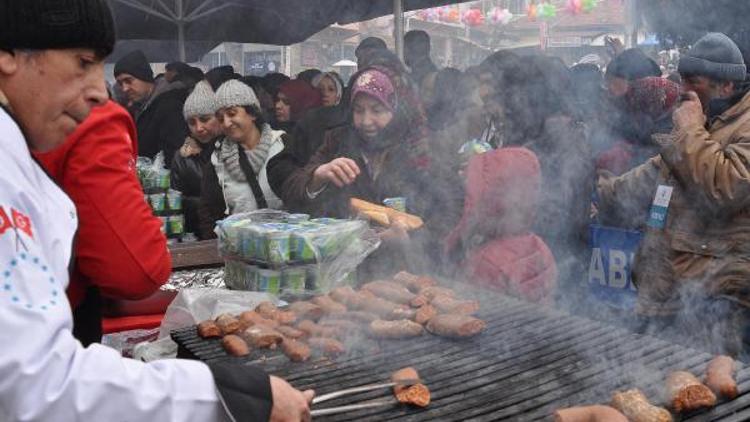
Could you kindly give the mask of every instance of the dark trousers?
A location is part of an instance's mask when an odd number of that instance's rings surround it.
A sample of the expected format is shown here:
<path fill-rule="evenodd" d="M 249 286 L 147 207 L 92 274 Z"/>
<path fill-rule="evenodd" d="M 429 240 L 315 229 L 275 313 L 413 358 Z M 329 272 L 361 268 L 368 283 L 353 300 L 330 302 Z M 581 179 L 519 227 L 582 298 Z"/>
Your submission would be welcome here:
<path fill-rule="evenodd" d="M 102 303 L 101 296 L 97 288 L 89 287 L 86 292 L 86 296 L 80 305 L 73 310 L 73 322 L 74 320 L 73 334 L 82 344 L 85 347 L 93 343 L 97 343 L 101 342 L 102 334 Z"/>

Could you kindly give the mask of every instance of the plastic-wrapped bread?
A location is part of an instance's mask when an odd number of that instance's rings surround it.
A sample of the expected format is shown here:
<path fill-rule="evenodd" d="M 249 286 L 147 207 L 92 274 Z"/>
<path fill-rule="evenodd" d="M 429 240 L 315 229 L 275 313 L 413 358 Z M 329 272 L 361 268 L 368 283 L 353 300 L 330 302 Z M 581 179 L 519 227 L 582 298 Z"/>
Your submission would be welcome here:
<path fill-rule="evenodd" d="M 468 315 L 452 314 L 439 314 L 429 320 L 426 326 L 427 331 L 439 336 L 454 338 L 462 338 L 471 337 L 479 334 L 486 328 L 486 322 Z"/>
<path fill-rule="evenodd" d="M 630 422 L 672 422 L 672 417 L 668 410 L 651 404 L 643 393 L 637 389 L 633 389 L 623 392 L 617 392 L 613 394 L 610 405 L 627 417 Z"/>
<path fill-rule="evenodd" d="M 222 340 L 222 345 L 225 351 L 232 356 L 240 357 L 249 355 L 250 349 L 248 345 L 243 338 L 237 335 L 231 334 L 223 337 Z"/>
<path fill-rule="evenodd" d="M 284 353 L 291 361 L 296 362 L 302 362 L 308 360 L 311 354 L 311 350 L 309 346 L 303 342 L 299 341 L 289 338 L 285 338 L 281 344 L 281 348 Z"/>
<path fill-rule="evenodd" d="M 670 407 L 677 413 L 684 413 L 706 408 L 712 407 L 716 405 L 716 397 L 712 391 L 706 386 L 701 383 L 693 374 L 685 371 L 677 371 L 670 374 L 667 378 L 665 383 L 666 391 L 666 396 Z"/>
<path fill-rule="evenodd" d="M 215 320 L 216 324 L 221 330 L 224 335 L 232 334 L 238 332 L 241 328 L 240 322 L 237 318 L 232 315 L 228 314 L 223 314 L 218 316 Z"/>
<path fill-rule="evenodd" d="M 354 211 L 363 215 L 381 225 L 388 226 L 397 221 L 403 223 L 407 228 L 407 230 L 416 230 L 420 228 L 424 225 L 423 220 L 417 216 L 395 210 L 391 208 L 375 204 L 355 198 L 350 199 L 350 206 Z"/>
<path fill-rule="evenodd" d="M 738 390 L 737 383 L 734 377 L 735 369 L 736 371 L 734 359 L 728 356 L 715 356 L 707 366 L 704 382 L 707 386 L 717 395 L 730 399 L 735 399 L 738 395 Z"/>
<path fill-rule="evenodd" d="M 590 406 L 581 406 L 562 409 L 557 410 L 554 415 L 555 422 L 628 422 L 628 420 L 622 413 L 610 406 L 598 405 L 592 405 Z"/>
<path fill-rule="evenodd" d="M 334 300 L 330 297 L 326 295 L 323 295 L 314 297 L 311 301 L 314 304 L 322 308 L 325 314 L 329 315 L 336 314 L 341 314 L 347 311 L 347 307 L 344 305 Z"/>
<path fill-rule="evenodd" d="M 423 326 L 413 321 L 404 319 L 404 320 L 389 321 L 379 320 L 373 321 L 370 325 L 370 333 L 373 337 L 387 339 L 400 339 L 421 336 L 424 332 Z"/>
<path fill-rule="evenodd" d="M 221 329 L 216 323 L 216 322 L 211 320 L 207 320 L 202 322 L 198 324 L 197 329 L 198 335 L 202 338 L 218 338 L 223 336 L 223 333 Z"/>

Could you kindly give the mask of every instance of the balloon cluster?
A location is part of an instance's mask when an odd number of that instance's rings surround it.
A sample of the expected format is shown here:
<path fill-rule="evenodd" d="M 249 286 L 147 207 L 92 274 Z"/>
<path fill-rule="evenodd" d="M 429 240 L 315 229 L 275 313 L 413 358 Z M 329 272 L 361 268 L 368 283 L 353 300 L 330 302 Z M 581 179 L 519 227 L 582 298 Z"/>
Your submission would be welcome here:
<path fill-rule="evenodd" d="M 583 13 L 589 13 L 598 5 L 598 0 L 567 0 L 565 6 L 565 10 L 572 14 L 576 15 Z"/>
<path fill-rule="evenodd" d="M 507 9 L 496 7 L 486 14 L 480 9 L 475 8 L 469 9 L 461 13 L 458 7 L 445 6 L 443 7 L 433 8 L 420 10 L 416 15 L 419 19 L 430 22 L 456 23 L 463 23 L 468 26 L 480 26 L 488 22 L 505 25 L 511 22 L 513 18 L 513 14 Z"/>
<path fill-rule="evenodd" d="M 462 20 L 463 23 L 469 26 L 473 27 L 480 26 L 484 23 L 485 19 L 484 15 L 480 9 L 470 9 L 466 11 L 465 10 Z"/>
<path fill-rule="evenodd" d="M 513 14 L 507 9 L 498 7 L 494 7 L 490 12 L 488 16 L 490 21 L 494 24 L 506 25 L 511 22 L 513 18 Z"/>

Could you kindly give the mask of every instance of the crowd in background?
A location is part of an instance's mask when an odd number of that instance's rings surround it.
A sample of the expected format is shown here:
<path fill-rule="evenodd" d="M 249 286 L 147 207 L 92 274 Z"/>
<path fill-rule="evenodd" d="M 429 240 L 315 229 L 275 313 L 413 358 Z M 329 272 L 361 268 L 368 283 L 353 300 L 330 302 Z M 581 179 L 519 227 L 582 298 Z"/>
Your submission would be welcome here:
<path fill-rule="evenodd" d="M 144 54 L 136 51 L 116 62 L 114 97 L 130 111 L 137 125 L 139 155 L 152 157 L 161 151 L 172 172 L 172 186 L 185 194 L 187 229 L 202 239 L 213 238 L 215 221 L 233 214 L 269 207 L 320 217 L 350 217 L 349 199 L 354 197 L 381 204 L 388 199 L 404 199 L 407 211 L 425 219 L 425 229 L 410 233 L 399 223 L 381 231 L 382 247 L 361 269 L 374 277 L 392 272 L 394 268 L 435 271 L 529 300 L 581 310 L 590 253 L 589 224 L 598 223 L 645 232 L 633 271 L 638 297 L 634 326 L 654 332 L 700 332 L 708 346 L 739 353 L 744 347 L 747 318 L 750 249 L 744 221 L 750 177 L 748 141 L 750 118 L 744 59 L 736 45 L 723 34 L 707 34 L 682 58 L 678 71 L 667 76 L 644 52 L 612 43 L 612 60 L 603 68 L 588 62 L 569 67 L 557 57 L 498 51 L 470 69 L 438 68 L 430 59 L 430 38 L 424 31 L 412 31 L 406 35 L 403 63 L 379 38 L 365 38 L 356 51 L 359 70 L 347 82 L 334 72 L 306 70 L 293 79 L 280 73 L 243 77 L 228 65 L 204 72 L 183 63 L 170 63 L 165 74 L 155 77 Z M 652 214 L 660 196 L 667 196 L 661 221 Z M 711 314 L 711 328 L 700 317 Z"/>

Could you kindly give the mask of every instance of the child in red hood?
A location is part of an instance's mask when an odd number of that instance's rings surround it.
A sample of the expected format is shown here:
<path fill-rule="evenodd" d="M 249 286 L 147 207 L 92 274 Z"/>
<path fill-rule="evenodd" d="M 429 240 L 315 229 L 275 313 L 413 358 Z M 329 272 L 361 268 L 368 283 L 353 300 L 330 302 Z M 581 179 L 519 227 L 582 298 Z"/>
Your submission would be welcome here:
<path fill-rule="evenodd" d="M 552 303 L 557 277 L 557 269 L 553 255 L 542 239 L 530 231 L 535 217 L 535 211 L 539 199 L 541 179 L 539 163 L 533 151 L 520 147 L 510 147 L 491 151 L 471 158 L 466 173 L 466 191 L 464 211 L 460 222 L 447 237 L 444 252 L 447 257 L 458 258 L 466 280 L 470 282 L 530 301 Z"/>

